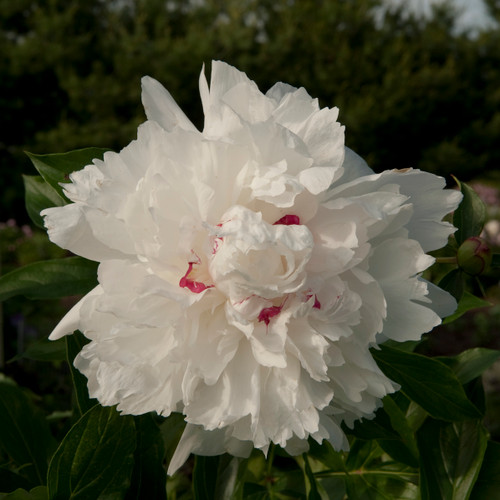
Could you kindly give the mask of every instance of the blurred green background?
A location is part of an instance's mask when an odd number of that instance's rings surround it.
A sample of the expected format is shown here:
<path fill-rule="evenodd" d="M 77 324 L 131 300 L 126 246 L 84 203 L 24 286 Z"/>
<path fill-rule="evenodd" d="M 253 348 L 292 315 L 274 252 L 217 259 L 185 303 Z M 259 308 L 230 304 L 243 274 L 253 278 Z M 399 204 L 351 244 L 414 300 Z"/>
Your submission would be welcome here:
<path fill-rule="evenodd" d="M 412 16 L 406 6 L 383 10 L 381 0 L 0 0 L 0 108 L 1 112 L 0 165 L 2 179 L 1 220 L 13 217 L 21 223 L 28 221 L 23 206 L 21 173 L 35 173 L 23 151 L 39 153 L 60 152 L 82 147 L 103 146 L 119 150 L 135 137 L 137 125 L 145 119 L 140 99 L 140 77 L 147 74 L 163 83 L 192 120 L 201 128 L 202 118 L 197 81 L 203 63 L 209 68 L 211 59 L 221 59 L 246 72 L 264 91 L 278 80 L 303 87 L 324 106 L 339 106 L 341 122 L 346 125 L 346 144 L 364 157 L 375 170 L 415 167 L 446 175 L 451 173 L 464 180 L 500 172 L 500 29 L 493 27 L 472 34 L 456 30 L 457 13 L 452 2 L 435 7 L 429 17 Z M 500 1 L 488 0 L 491 15 L 500 20 Z"/>
<path fill-rule="evenodd" d="M 30 228 L 24 205 L 22 174 L 36 174 L 23 150 L 38 153 L 62 152 L 93 145 L 119 150 L 135 138 L 137 126 L 145 119 L 140 99 L 140 77 L 148 74 L 163 83 L 194 123 L 201 128 L 203 120 L 197 81 L 203 63 L 209 74 L 211 59 L 221 59 L 246 72 L 264 91 L 279 80 L 304 88 L 324 106 L 339 106 L 341 122 L 346 125 L 346 144 L 365 158 L 374 170 L 415 167 L 443 175 L 451 182 L 450 173 L 465 181 L 473 181 L 488 204 L 491 243 L 499 247 L 500 121 L 500 0 L 484 0 L 492 23 L 469 32 L 459 29 L 453 2 L 438 4 L 427 17 L 412 15 L 405 2 L 390 8 L 380 0 L 0 0 L 0 186 L 0 274 L 32 261 L 63 256 L 64 252 L 48 244 L 44 234 Z M 4 303 L 0 315 L 0 347 L 0 367 L 32 342 L 48 334 L 74 298 L 64 302 L 36 302 L 17 297 Z M 496 305 L 488 311 L 468 316 L 432 339 L 430 353 L 452 353 L 472 345 L 500 348 L 498 274 L 485 277 L 488 296 Z M 57 392 L 61 378 L 36 377 L 40 365 L 25 359 L 5 366 L 5 371 L 36 392 Z"/>

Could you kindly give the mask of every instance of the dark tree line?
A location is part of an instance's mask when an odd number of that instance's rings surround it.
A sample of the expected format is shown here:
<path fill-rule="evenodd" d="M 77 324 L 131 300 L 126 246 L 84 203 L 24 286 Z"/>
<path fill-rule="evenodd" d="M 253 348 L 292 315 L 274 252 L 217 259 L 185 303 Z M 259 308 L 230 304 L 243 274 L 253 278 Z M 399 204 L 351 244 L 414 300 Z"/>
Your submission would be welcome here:
<path fill-rule="evenodd" d="M 0 105 L 2 124 L 0 138 L 0 166 L 2 178 L 1 219 L 12 217 L 25 221 L 21 173 L 33 173 L 22 151 L 59 152 L 86 146 L 105 146 L 119 150 L 135 137 L 136 127 L 144 118 L 140 98 L 140 76 L 148 74 L 161 81 L 198 126 L 203 126 L 197 86 L 200 69 L 212 59 L 221 59 L 245 71 L 264 91 L 278 80 L 304 87 L 325 106 L 340 106 L 340 120 L 347 126 L 346 144 L 364 156 L 375 170 L 413 166 L 445 175 L 452 173 L 464 180 L 499 173 L 500 157 L 500 29 L 489 29 L 474 37 L 454 31 L 455 15 L 449 5 L 436 9 L 430 19 L 415 18 L 400 10 L 389 11 L 382 17 L 373 13 L 382 0 L 307 0 L 301 1 L 279 0 L 87 0 L 0 0 Z M 491 14 L 500 20 L 499 0 L 487 0 Z"/>

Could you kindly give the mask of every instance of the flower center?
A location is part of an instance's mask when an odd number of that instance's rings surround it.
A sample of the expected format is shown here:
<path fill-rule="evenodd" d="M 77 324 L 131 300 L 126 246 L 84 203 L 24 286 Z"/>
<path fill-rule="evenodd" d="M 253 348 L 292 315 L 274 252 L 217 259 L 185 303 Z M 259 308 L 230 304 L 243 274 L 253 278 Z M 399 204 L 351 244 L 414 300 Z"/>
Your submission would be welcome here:
<path fill-rule="evenodd" d="M 210 240 L 205 253 L 207 260 L 203 263 L 196 253 L 192 251 L 194 257 L 189 260 L 187 271 L 179 280 L 179 286 L 197 294 L 214 287 L 227 297 L 228 304 L 243 321 L 254 321 L 263 322 L 267 326 L 281 313 L 289 297 L 301 297 L 300 302 L 308 302 L 314 300 L 313 308 L 321 310 L 321 304 L 316 295 L 306 284 L 307 280 L 306 266 L 312 252 L 313 238 L 307 227 L 302 224 L 298 215 L 286 214 L 272 224 L 262 221 L 262 214 L 236 205 L 224 215 L 224 223 L 217 224 L 212 230 Z"/>
<path fill-rule="evenodd" d="M 287 214 L 274 223 L 273 225 L 300 225 L 300 219 L 297 215 Z"/>
<path fill-rule="evenodd" d="M 263 308 L 260 312 L 258 316 L 258 321 L 261 322 L 265 322 L 266 326 L 268 326 L 272 317 L 277 316 L 281 311 L 283 307 L 283 305 L 279 306 L 273 306 L 265 308 Z"/>
<path fill-rule="evenodd" d="M 312 298 L 314 295 L 314 303 L 313 308 L 320 309 L 321 309 L 321 304 L 318 299 L 316 295 L 317 294 L 310 294 L 306 295 L 307 300 L 308 299 Z"/>
<path fill-rule="evenodd" d="M 200 281 L 196 281 L 189 277 L 193 272 L 195 265 L 200 265 L 201 261 L 197 255 L 193 253 L 198 259 L 195 261 L 188 261 L 188 269 L 184 276 L 180 278 L 179 285 L 182 288 L 188 288 L 191 292 L 196 293 L 200 293 L 209 288 L 213 288 L 215 285 L 207 285 Z"/>

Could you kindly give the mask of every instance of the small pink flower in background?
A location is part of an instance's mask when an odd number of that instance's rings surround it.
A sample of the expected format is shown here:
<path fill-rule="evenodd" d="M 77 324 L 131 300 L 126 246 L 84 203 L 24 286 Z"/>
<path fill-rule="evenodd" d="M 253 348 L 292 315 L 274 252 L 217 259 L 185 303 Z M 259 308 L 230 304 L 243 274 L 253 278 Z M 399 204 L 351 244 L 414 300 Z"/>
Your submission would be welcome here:
<path fill-rule="evenodd" d="M 398 341 L 417 340 L 457 306 L 450 295 L 419 277 L 435 260 L 425 253 L 443 246 L 455 228 L 440 219 L 459 205 L 461 193 L 445 189 L 442 177 L 411 169 L 374 174 L 362 159 L 344 146 L 344 129 L 337 121 L 338 109 L 321 108 L 305 91 L 279 82 L 264 95 L 245 74 L 221 62 L 213 62 L 210 87 L 202 71 L 200 89 L 205 118 L 203 132 L 197 130 L 158 81 L 144 77 L 142 97 L 148 120 L 139 127 L 138 138 L 119 153 L 110 153 L 72 175 L 64 190 L 72 204 L 42 211 L 51 241 L 81 256 L 100 262 L 97 286 L 68 313 L 51 335 L 52 340 L 80 329 L 90 341 L 75 359 L 75 366 L 87 377 L 90 396 L 127 414 L 182 412 L 188 423 L 168 470 L 172 474 L 191 454 L 214 455 L 226 452 L 245 457 L 256 447 L 266 452 L 272 441 L 294 455 L 308 450 L 307 439 L 329 440 L 337 450 L 349 446 L 340 425 L 373 415 L 385 395 L 398 388 L 377 367 L 368 349 L 389 338 Z"/>
<path fill-rule="evenodd" d="M 500 205 L 500 195 L 499 191 L 495 187 L 489 186 L 479 182 L 474 182 L 470 185 L 483 201 L 487 205 L 499 207 Z"/>
<path fill-rule="evenodd" d="M 487 221 L 481 234 L 481 237 L 491 245 L 498 247 L 500 247 L 500 223 L 499 219 L 500 215 L 500 193 L 498 189 L 492 186 L 486 185 L 480 182 L 475 182 L 470 185 L 486 205 L 487 216 L 490 220 Z"/>
<path fill-rule="evenodd" d="M 500 220 L 489 220 L 485 225 L 482 233 L 482 237 L 492 245 L 500 248 Z"/>

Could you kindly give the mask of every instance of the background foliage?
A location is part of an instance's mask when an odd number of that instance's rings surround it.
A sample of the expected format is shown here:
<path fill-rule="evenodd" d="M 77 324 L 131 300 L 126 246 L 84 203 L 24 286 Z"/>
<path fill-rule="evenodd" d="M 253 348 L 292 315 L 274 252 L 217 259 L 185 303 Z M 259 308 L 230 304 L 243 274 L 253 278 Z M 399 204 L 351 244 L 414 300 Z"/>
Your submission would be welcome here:
<path fill-rule="evenodd" d="M 284 0 L 21 0 L 0 0 L 0 105 L 4 126 L 0 142 L 0 168 L 6 189 L 0 201 L 0 211 L 25 222 L 19 173 L 34 173 L 22 150 L 38 153 L 61 152 L 92 145 L 120 149 L 135 137 L 136 127 L 144 118 L 140 100 L 140 77 L 147 74 L 162 82 L 197 125 L 202 126 L 197 84 L 201 65 L 220 58 L 248 73 L 265 90 L 278 80 L 304 87 L 325 106 L 340 106 L 340 118 L 347 128 L 347 145 L 363 156 L 375 170 L 413 166 L 443 174 L 453 173 L 463 180 L 499 169 L 500 160 L 500 29 L 490 29 L 473 38 L 454 29 L 454 12 L 448 5 L 435 10 L 431 18 L 414 18 L 403 10 L 380 11 L 381 0 L 294 1 Z M 499 19 L 497 0 L 488 0 L 492 11 Z"/>
<path fill-rule="evenodd" d="M 480 375 L 496 360 L 498 352 L 476 346 L 499 349 L 498 269 L 475 279 L 450 264 L 435 267 L 428 278 L 436 282 L 451 274 L 448 284 L 464 301 L 460 312 L 483 305 L 483 291 L 496 306 L 472 315 L 467 314 L 424 339 L 418 346 L 391 346 L 375 354 L 382 369 L 404 387 L 401 393 L 387 397 L 375 420 L 348 429 L 352 450 L 348 455 L 312 444 L 311 454 L 293 460 L 277 447 L 267 462 L 259 452 L 244 461 L 227 456 L 190 460 L 180 473 L 166 481 L 162 463 L 168 463 L 183 428 L 182 418 L 157 419 L 151 416 L 118 418 L 114 409 L 103 409 L 87 398 L 86 381 L 68 364 L 86 340 L 80 336 L 49 343 L 45 337 L 66 309 L 95 282 L 95 267 L 49 244 L 44 234 L 26 225 L 29 216 L 40 225 L 39 208 L 64 203 L 57 181 L 100 150 L 50 157 L 43 154 L 91 146 L 118 150 L 135 138 L 137 125 L 145 119 L 140 101 L 140 78 L 146 73 L 163 83 L 197 126 L 203 127 L 197 84 L 201 65 L 220 58 L 244 71 L 264 90 L 279 80 L 304 87 L 325 106 L 338 106 L 347 131 L 346 144 L 364 157 L 375 170 L 413 166 L 466 181 L 476 177 L 500 183 L 500 28 L 491 28 L 474 36 L 456 32 L 454 12 L 446 5 L 425 19 L 411 17 L 403 10 L 380 11 L 381 0 L 191 0 L 0 0 L 0 107 L 4 124 L 0 138 L 0 173 L 3 182 L 0 209 L 0 301 L 0 336 L 6 350 L 4 372 L 13 377 L 0 379 L 0 499 L 128 498 L 224 498 L 232 492 L 235 498 L 373 499 L 496 498 L 500 465 L 500 390 L 493 378 L 492 396 L 485 398 Z M 499 218 L 497 191 L 478 224 L 478 211 L 468 207 L 465 220 L 478 230 Z M 500 1 L 487 0 L 492 15 L 500 21 Z M 499 248 L 498 227 L 489 243 Z M 25 149 L 39 155 L 31 157 L 38 173 L 24 153 Z M 451 356 L 430 359 L 421 355 L 431 353 Z M 453 242 L 441 255 L 454 255 Z M 26 213 L 22 173 L 28 201 Z"/>

